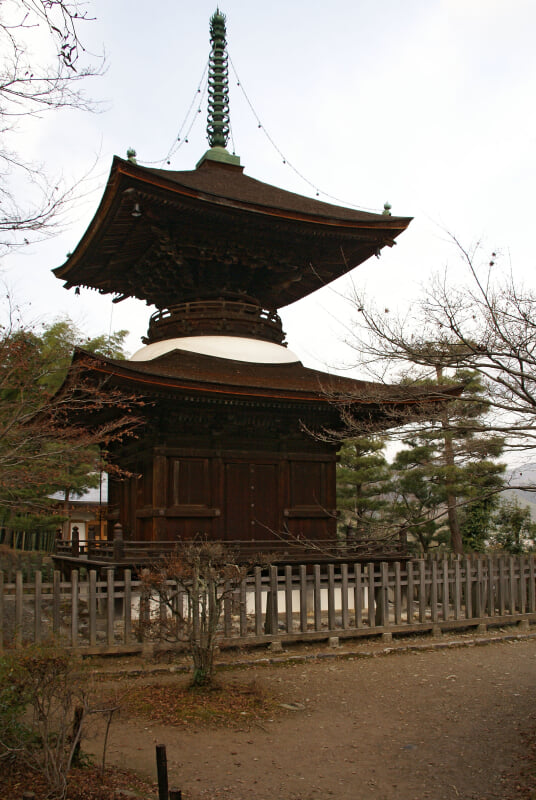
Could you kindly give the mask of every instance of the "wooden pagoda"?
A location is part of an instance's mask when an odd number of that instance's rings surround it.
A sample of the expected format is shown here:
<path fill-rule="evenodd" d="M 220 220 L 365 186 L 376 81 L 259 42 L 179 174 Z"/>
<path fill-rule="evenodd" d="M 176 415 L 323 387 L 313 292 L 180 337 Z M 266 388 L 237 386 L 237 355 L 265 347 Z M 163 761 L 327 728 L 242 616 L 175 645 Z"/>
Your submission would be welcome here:
<path fill-rule="evenodd" d="M 277 310 L 310 294 L 392 244 L 411 219 L 363 212 L 322 202 L 273 187 L 245 175 L 239 159 L 227 152 L 228 108 L 224 17 L 217 12 L 211 20 L 210 98 L 208 130 L 210 148 L 192 172 L 152 169 L 115 157 L 99 209 L 74 253 L 54 272 L 68 287 L 88 287 L 114 296 L 114 302 L 133 296 L 156 306 L 143 347 L 127 362 L 76 352 L 88 373 L 147 398 L 140 437 L 114 450 L 112 459 L 136 477 L 110 482 L 109 517 L 121 523 L 125 540 L 150 541 L 189 539 L 199 534 L 225 541 L 263 541 L 282 538 L 333 539 L 336 531 L 335 443 L 311 436 L 311 431 L 342 426 L 333 394 L 351 397 L 353 416 L 378 429 L 393 425 L 393 410 L 409 402 L 383 387 L 307 369 L 287 347 Z"/>

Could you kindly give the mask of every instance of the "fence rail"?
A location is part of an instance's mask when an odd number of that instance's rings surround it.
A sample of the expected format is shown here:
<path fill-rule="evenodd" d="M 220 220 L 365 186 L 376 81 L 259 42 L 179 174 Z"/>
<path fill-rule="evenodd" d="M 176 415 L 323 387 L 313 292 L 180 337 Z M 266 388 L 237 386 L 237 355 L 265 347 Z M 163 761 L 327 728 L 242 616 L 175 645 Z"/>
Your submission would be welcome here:
<path fill-rule="evenodd" d="M 259 554 L 266 554 L 273 561 L 296 564 L 333 561 L 338 562 L 358 560 L 399 560 L 407 556 L 406 542 L 398 537 L 366 538 L 345 542 L 332 539 L 322 540 L 307 540 L 276 538 L 265 540 L 236 540 L 216 542 L 232 552 L 239 561 L 252 561 L 259 558 Z M 70 560 L 80 558 L 98 564 L 134 565 L 138 566 L 149 565 L 167 556 L 180 552 L 193 542 L 172 540 L 158 541 L 140 541 L 124 540 L 121 535 L 111 540 L 89 540 L 82 543 L 77 536 L 69 540 L 57 540 L 55 548 L 55 555 Z"/>
<path fill-rule="evenodd" d="M 536 558 L 532 556 L 487 557 L 399 562 L 326 564 L 259 567 L 226 599 L 219 632 L 220 646 L 259 644 L 277 641 L 357 637 L 389 632 L 418 632 L 436 627 L 443 629 L 536 620 Z M 119 581 L 110 568 L 103 579 L 92 569 L 82 579 L 78 571 L 73 571 L 68 582 L 55 570 L 51 582 L 44 582 L 39 571 L 32 580 L 25 580 L 22 572 L 17 572 L 13 582 L 6 582 L 4 573 L 0 571 L 0 645 L 8 648 L 53 637 L 63 645 L 86 653 L 137 652 L 148 646 L 146 629 L 139 621 L 147 613 L 160 617 L 166 610 L 153 601 L 148 612 L 142 584 L 127 570 Z"/>

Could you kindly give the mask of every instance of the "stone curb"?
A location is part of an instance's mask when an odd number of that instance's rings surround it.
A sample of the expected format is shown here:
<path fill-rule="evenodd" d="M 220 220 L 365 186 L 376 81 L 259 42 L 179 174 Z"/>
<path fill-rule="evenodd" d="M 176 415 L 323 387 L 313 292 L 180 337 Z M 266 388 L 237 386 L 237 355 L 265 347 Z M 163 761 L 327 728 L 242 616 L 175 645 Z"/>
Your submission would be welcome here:
<path fill-rule="evenodd" d="M 325 652 L 290 655 L 284 654 L 277 657 L 263 657 L 258 659 L 215 662 L 217 670 L 227 670 L 255 666 L 265 666 L 280 665 L 325 660 L 351 660 L 365 658 L 373 658 L 408 652 L 422 652 L 489 645 L 495 643 L 524 641 L 536 638 L 536 632 L 514 634 L 508 633 L 489 636 L 482 636 L 477 639 L 457 639 L 445 641 L 433 641 L 420 644 L 401 644 L 382 648 L 377 650 L 337 652 Z M 94 669 L 93 674 L 100 677 L 108 677 L 112 679 L 117 676 L 148 676 L 181 673 L 185 674 L 191 671 L 191 666 L 171 665 L 163 667 L 125 668 L 112 671 Z"/>

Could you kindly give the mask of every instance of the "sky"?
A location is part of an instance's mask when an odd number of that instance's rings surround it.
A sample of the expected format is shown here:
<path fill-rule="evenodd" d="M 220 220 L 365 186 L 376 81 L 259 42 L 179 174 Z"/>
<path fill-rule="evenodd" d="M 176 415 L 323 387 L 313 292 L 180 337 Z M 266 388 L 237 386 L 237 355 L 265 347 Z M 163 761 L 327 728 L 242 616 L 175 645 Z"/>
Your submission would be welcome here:
<path fill-rule="evenodd" d="M 351 364 L 353 355 L 341 343 L 354 313 L 345 298 L 354 286 L 383 308 L 407 308 L 433 273 L 448 267 L 456 277 L 458 257 L 447 232 L 453 233 L 467 247 L 481 240 L 483 253 L 500 252 L 501 262 L 529 285 L 535 280 L 530 217 L 533 207 L 536 142 L 536 4 L 531 0 L 403 0 L 259 1 L 222 0 L 220 9 L 227 17 L 228 52 L 241 86 L 231 68 L 230 98 L 233 139 L 227 148 L 236 150 L 247 175 L 283 188 L 331 202 L 380 212 L 388 200 L 393 214 L 415 218 L 395 246 L 355 269 L 350 275 L 281 311 L 289 345 L 307 366 L 335 370 Z M 193 100 L 194 126 L 170 161 L 169 169 L 191 170 L 208 147 L 205 136 L 206 103 L 197 114 L 197 90 L 210 51 L 209 22 L 215 2 L 173 0 L 90 0 L 86 9 L 96 19 L 81 28 L 81 37 L 89 52 L 106 52 L 106 71 L 87 83 L 87 93 L 100 102 L 98 113 L 63 111 L 22 123 L 16 141 L 27 157 L 39 161 L 50 174 L 75 183 L 88 173 L 59 235 L 47 241 L 35 243 L 2 259 L 0 276 L 29 322 L 69 315 L 89 336 L 123 328 L 131 332 L 126 344 L 132 353 L 141 346 L 151 310 L 134 299 L 115 305 L 90 290 L 66 291 L 51 272 L 76 246 L 98 206 L 114 154 L 125 157 L 128 147 L 136 148 L 139 163 L 163 167 Z"/>

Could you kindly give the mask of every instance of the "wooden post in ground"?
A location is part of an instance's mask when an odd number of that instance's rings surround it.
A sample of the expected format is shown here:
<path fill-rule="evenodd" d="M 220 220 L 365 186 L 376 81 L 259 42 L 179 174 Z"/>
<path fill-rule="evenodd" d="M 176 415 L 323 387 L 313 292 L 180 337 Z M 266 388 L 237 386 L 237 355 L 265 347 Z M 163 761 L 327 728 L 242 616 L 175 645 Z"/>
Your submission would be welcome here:
<path fill-rule="evenodd" d="M 166 746 L 162 744 L 156 746 L 157 782 L 158 780 L 158 796 L 159 800 L 168 800 L 168 780 L 167 763 Z"/>

